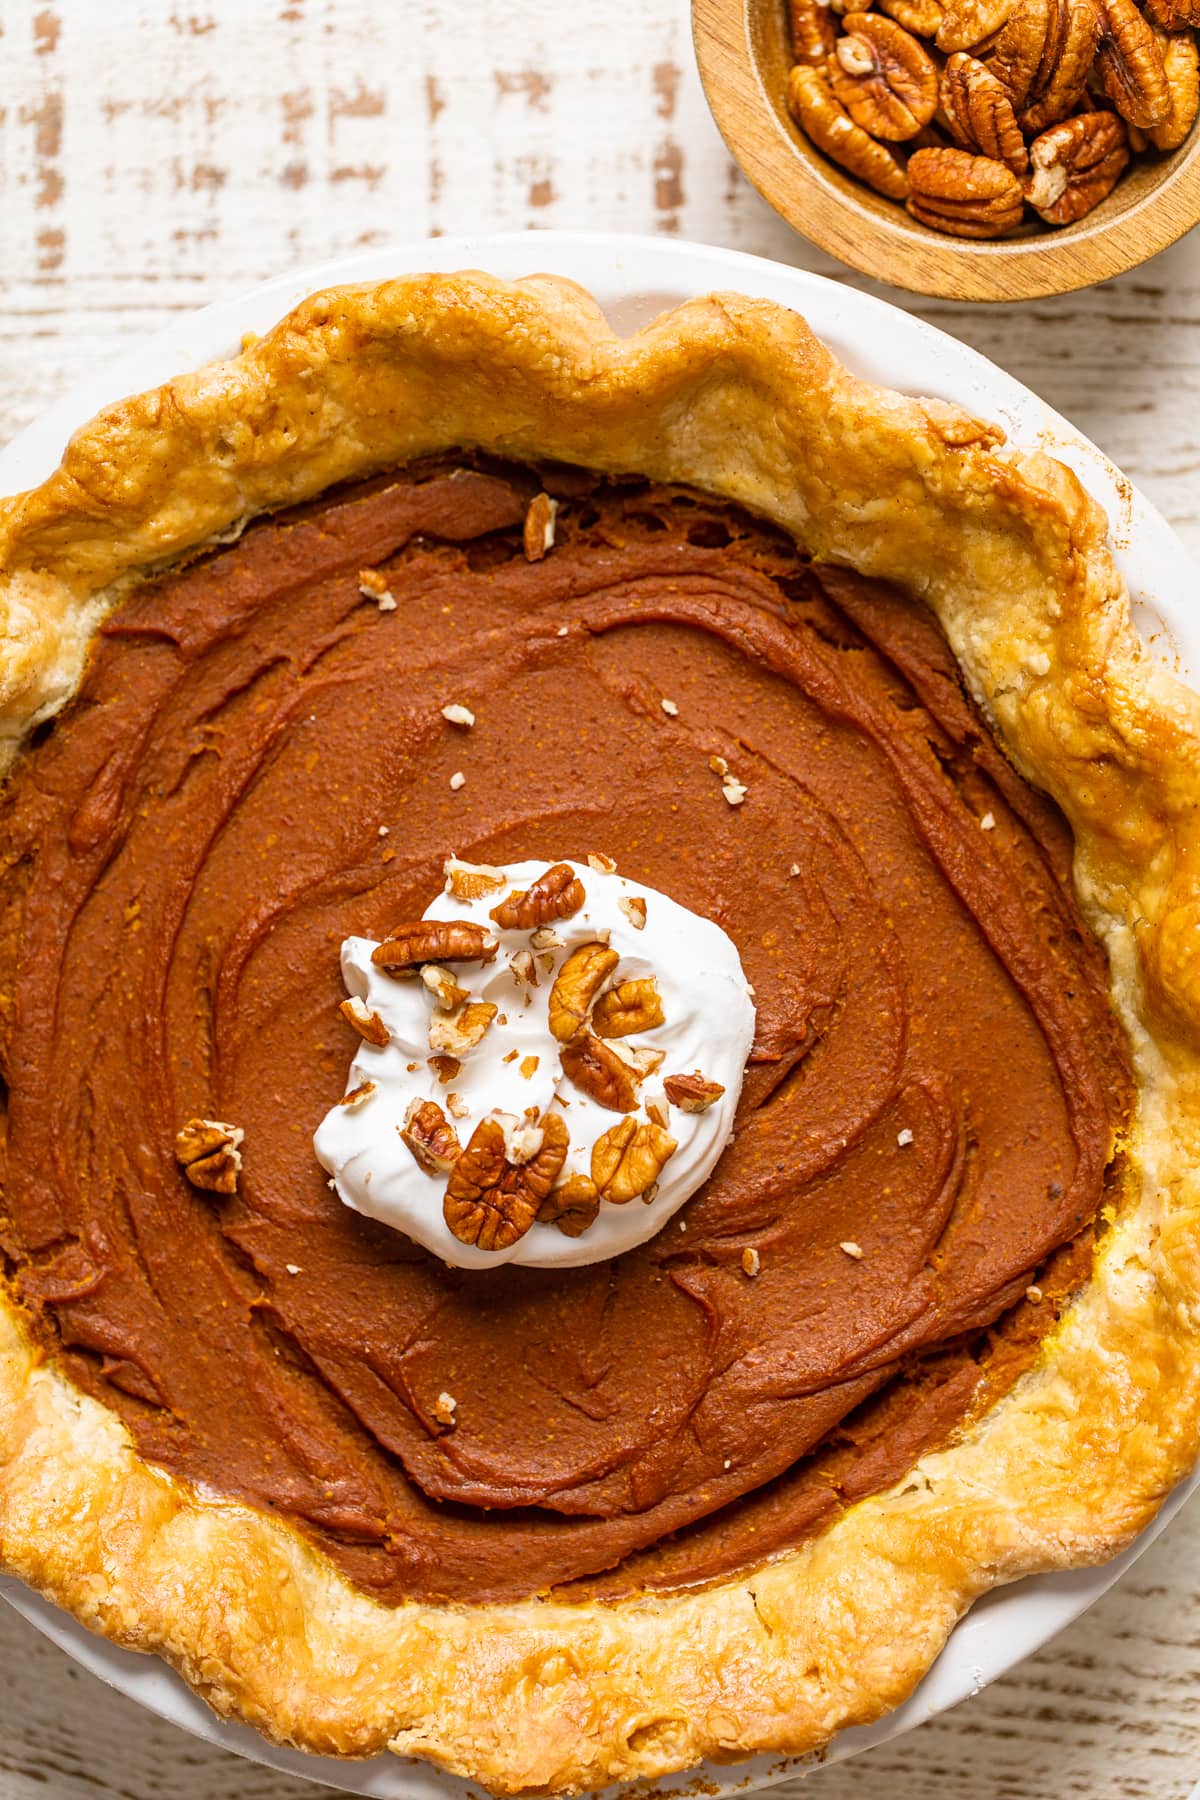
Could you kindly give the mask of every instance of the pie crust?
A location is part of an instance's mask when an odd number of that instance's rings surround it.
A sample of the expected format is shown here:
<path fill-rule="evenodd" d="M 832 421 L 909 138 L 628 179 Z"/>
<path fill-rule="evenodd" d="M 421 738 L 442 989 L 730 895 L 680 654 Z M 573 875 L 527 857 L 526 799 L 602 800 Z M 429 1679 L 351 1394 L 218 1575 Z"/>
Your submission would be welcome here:
<path fill-rule="evenodd" d="M 1094 1274 L 1016 1387 L 955 1445 L 926 1457 L 896 1488 L 858 1503 L 821 1537 L 716 1587 L 607 1602 L 382 1607 L 355 1589 L 294 1529 L 159 1472 L 139 1458 L 122 1423 L 42 1358 L 11 1301 L 0 1299 L 0 1562 L 114 1643 L 164 1656 L 218 1712 L 312 1751 L 358 1757 L 385 1749 L 426 1758 L 500 1793 L 570 1792 L 763 1752 L 801 1754 L 897 1705 L 924 1674 L 959 1616 L 984 1591 L 1027 1574 L 1102 1561 L 1128 1543 L 1194 1462 L 1200 1435 L 1200 700 L 1152 664 L 1136 637 L 1100 510 L 1061 463 L 1004 448 L 1001 432 L 945 404 L 903 398 L 850 377 L 792 312 L 728 293 L 690 302 L 630 339 L 617 338 L 585 291 L 547 276 L 510 284 L 469 272 L 315 295 L 241 354 L 110 408 L 75 435 L 57 472 L 32 493 L 0 504 L 0 723 L 4 760 L 75 691 L 96 624 L 146 572 L 237 532 L 248 519 L 391 465 L 460 446 L 692 484 L 781 524 L 815 557 L 892 581 L 936 612 L 972 689 L 1019 770 L 1058 801 L 1076 834 L 1076 890 L 1111 959 L 1113 1003 L 1130 1036 L 1140 1099 L 1126 1150 L 1137 1181 L 1101 1241 Z"/>

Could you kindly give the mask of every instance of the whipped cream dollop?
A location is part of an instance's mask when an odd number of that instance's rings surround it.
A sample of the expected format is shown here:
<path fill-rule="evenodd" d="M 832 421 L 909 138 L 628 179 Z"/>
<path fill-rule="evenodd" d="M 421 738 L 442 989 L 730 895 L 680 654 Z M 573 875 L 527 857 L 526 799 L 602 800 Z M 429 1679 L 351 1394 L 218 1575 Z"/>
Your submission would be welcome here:
<path fill-rule="evenodd" d="M 547 873 L 545 862 L 524 862 L 482 872 L 489 891 L 463 898 L 450 887 L 471 886 L 470 865 L 447 863 L 447 887 L 425 910 L 426 921 L 464 922 L 483 929 L 498 947 L 490 962 L 451 959 L 399 976 L 373 961 L 377 941 L 354 936 L 344 941 L 340 963 L 350 1005 L 364 1034 L 350 1067 L 346 1098 L 331 1109 L 314 1135 L 316 1153 L 344 1204 L 408 1235 L 452 1266 L 486 1269 L 511 1261 L 534 1266 L 576 1266 L 615 1257 L 654 1236 L 706 1179 L 729 1140 L 755 1022 L 753 999 L 734 942 L 716 923 L 619 874 L 605 858 L 568 865 L 584 891 L 579 909 L 538 927 L 506 929 L 491 916 L 494 908 Z M 593 1150 L 626 1117 L 662 1150 L 665 1135 L 676 1144 L 643 1194 L 621 1203 L 598 1195 L 596 1219 L 572 1237 L 553 1223 L 534 1221 L 515 1242 L 487 1249 L 461 1239 L 446 1223 L 444 1208 L 449 1170 L 418 1159 L 403 1135 L 421 1102 L 435 1102 L 464 1150 L 483 1121 L 498 1120 L 516 1164 L 536 1147 L 548 1113 L 562 1117 L 569 1146 L 554 1185 L 594 1176 Z M 563 1041 L 551 1030 L 550 1011 L 557 977 L 570 957 L 586 945 L 605 945 L 618 959 L 591 1003 L 635 981 L 654 982 L 662 1022 L 604 1041 L 632 1073 L 637 1104 L 623 1115 L 599 1103 L 563 1070 Z M 474 1046 L 463 1049 L 456 1037 L 484 1017 L 470 1008 L 495 1009 Z M 705 1085 L 703 1110 L 696 1110 L 695 1082 L 680 1087 L 674 1078 L 698 1076 Z M 444 988 L 447 974 L 462 996 Z"/>

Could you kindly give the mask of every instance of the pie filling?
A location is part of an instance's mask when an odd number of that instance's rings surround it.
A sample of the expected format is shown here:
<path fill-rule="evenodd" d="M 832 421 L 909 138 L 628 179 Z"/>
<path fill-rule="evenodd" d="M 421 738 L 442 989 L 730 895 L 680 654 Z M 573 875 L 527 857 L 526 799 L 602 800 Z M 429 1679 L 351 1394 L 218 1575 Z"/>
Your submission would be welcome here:
<path fill-rule="evenodd" d="M 953 658 L 931 621 L 885 587 L 807 563 L 783 535 L 725 504 L 685 491 L 458 458 L 341 490 L 135 592 L 100 632 L 79 697 L 20 761 L 9 785 L 0 886 L 0 991 L 9 1132 L 0 1247 L 42 1343 L 81 1388 L 119 1413 L 150 1462 L 298 1523 L 354 1583 L 381 1599 L 510 1599 L 551 1589 L 596 1594 L 706 1582 L 797 1544 L 995 1401 L 1091 1268 L 1093 1228 L 1118 1179 L 1113 1154 L 1132 1090 L 1101 957 L 1069 892 L 1070 837 L 1058 814 L 1010 771 L 960 686 Z M 313 1153 L 313 1132 L 339 1096 L 358 1040 L 341 1014 L 340 944 L 422 916 L 452 855 L 487 865 L 590 855 L 723 927 L 755 992 L 756 1030 L 730 1143 L 706 1183 L 645 1244 L 589 1266 L 450 1268 L 401 1233 L 342 1204 Z M 231 1121 L 244 1133 L 236 1193 L 201 1193 L 175 1162 L 175 1135 L 189 1118 Z M 538 561 L 522 548 L 527 508 L 544 486 L 560 499 L 553 544 Z"/>

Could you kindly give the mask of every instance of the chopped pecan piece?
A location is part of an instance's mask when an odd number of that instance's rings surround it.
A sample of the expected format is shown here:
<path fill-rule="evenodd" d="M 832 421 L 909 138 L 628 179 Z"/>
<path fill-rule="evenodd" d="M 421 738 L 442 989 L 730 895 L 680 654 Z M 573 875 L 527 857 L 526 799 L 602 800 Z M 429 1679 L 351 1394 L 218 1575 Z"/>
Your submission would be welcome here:
<path fill-rule="evenodd" d="M 370 1100 L 377 1090 L 377 1084 L 371 1079 L 358 1085 L 344 1094 L 338 1103 L 342 1107 L 354 1110 L 360 1107 Z"/>
<path fill-rule="evenodd" d="M 622 896 L 618 902 L 619 908 L 635 929 L 641 930 L 645 928 L 647 913 L 647 904 L 644 898 L 637 896 Z"/>
<path fill-rule="evenodd" d="M 643 1194 L 657 1183 L 658 1177 L 677 1147 L 676 1141 L 661 1127 L 653 1123 L 639 1123 L 631 1118 L 625 1118 L 605 1132 L 595 1143 L 591 1156 L 591 1176 L 600 1197 L 616 1204 L 625 1204 Z"/>
<path fill-rule="evenodd" d="M 449 1011 L 437 1009 L 430 1015 L 429 1038 L 431 1050 L 460 1059 L 480 1043 L 497 1014 L 498 1009 L 495 1004 L 484 1002 L 466 1002 Z"/>
<path fill-rule="evenodd" d="M 639 1082 L 656 1073 L 661 1067 L 665 1059 L 665 1051 L 657 1048 L 645 1047 L 636 1048 L 625 1042 L 615 1039 L 608 1045 L 633 1072 Z"/>
<path fill-rule="evenodd" d="M 447 1227 L 460 1242 L 488 1251 L 508 1249 L 528 1232 L 565 1161 L 569 1143 L 567 1126 L 559 1114 L 547 1114 L 541 1123 L 541 1145 L 525 1162 L 513 1164 L 506 1153 L 509 1139 L 503 1120 L 493 1117 L 480 1122 L 450 1174 L 442 1207 Z"/>
<path fill-rule="evenodd" d="M 489 893 L 498 892 L 505 886 L 506 878 L 503 870 L 489 865 L 476 865 L 451 857 L 442 865 L 446 877 L 445 891 L 459 899 L 472 900 L 480 898 Z"/>
<path fill-rule="evenodd" d="M 560 1058 L 564 1073 L 572 1083 L 605 1109 L 621 1113 L 631 1112 L 637 1105 L 638 1074 L 608 1044 L 584 1028 L 561 1047 Z"/>
<path fill-rule="evenodd" d="M 1200 51 L 1194 38 L 1189 34 L 1170 35 L 1159 31 L 1157 35 L 1171 96 L 1171 110 L 1161 124 L 1151 130 L 1148 137 L 1159 151 L 1171 151 L 1178 147 L 1190 133 L 1200 107 Z"/>
<path fill-rule="evenodd" d="M 721 779 L 723 796 L 731 807 L 741 806 L 749 789 L 730 770 L 728 763 L 724 757 L 714 755 L 709 758 L 709 767 Z M 839 39 L 839 44 L 844 43 L 845 39 Z"/>
<path fill-rule="evenodd" d="M 665 1022 L 660 994 L 654 977 L 640 977 L 627 980 L 610 989 L 597 1000 L 592 1015 L 593 1029 L 602 1038 L 622 1038 L 637 1032 L 653 1029 Z"/>
<path fill-rule="evenodd" d="M 920 37 L 934 37 L 942 25 L 945 15 L 945 10 L 941 0 L 880 0 L 880 9 L 894 19 L 904 28 Z"/>
<path fill-rule="evenodd" d="M 690 1074 L 667 1076 L 664 1081 L 664 1091 L 671 1104 L 689 1113 L 698 1113 L 706 1110 L 724 1095 L 725 1089 L 723 1085 L 705 1078 L 698 1070 Z"/>
<path fill-rule="evenodd" d="M 455 981 L 449 971 L 436 964 L 424 964 L 420 970 L 421 980 L 434 996 L 439 1006 L 445 1010 L 450 1010 L 458 1006 L 468 997 L 468 991 Z"/>
<path fill-rule="evenodd" d="M 504 1132 L 507 1159 L 514 1166 L 528 1164 L 542 1149 L 545 1143 L 546 1125 L 538 1123 L 539 1113 L 536 1107 L 528 1108 L 521 1120 L 510 1114 L 497 1114 Z M 550 1128 L 555 1133 L 560 1126 L 565 1135 L 565 1125 L 560 1115 L 548 1115 L 554 1121 Z M 563 1135 L 564 1155 L 566 1139 Z"/>
<path fill-rule="evenodd" d="M 1023 174 L 1028 167 L 1028 152 L 1007 91 L 983 64 L 968 54 L 960 52 L 950 56 L 942 73 L 940 91 L 942 109 L 954 139 L 961 148 L 1002 162 L 1017 175 Z"/>
<path fill-rule="evenodd" d="M 833 92 L 855 122 L 876 139 L 895 141 L 911 138 L 932 119 L 938 103 L 938 73 L 932 60 L 920 41 L 893 19 L 876 13 L 852 12 L 844 15 L 844 35 L 839 37 L 828 70 Z"/>
<path fill-rule="evenodd" d="M 592 851 L 588 853 L 587 858 L 588 865 L 596 872 L 608 875 L 616 874 L 618 865 L 614 859 L 605 853 Z"/>
<path fill-rule="evenodd" d="M 1070 223 L 1084 216 L 1109 193 L 1129 160 L 1126 128 L 1117 114 L 1093 111 L 1061 121 L 1037 137 L 1030 146 L 1031 172 L 1025 186 L 1026 198 L 1043 219 L 1054 225 Z"/>
<path fill-rule="evenodd" d="M 1095 66 L 1105 95 L 1129 124 L 1148 132 L 1165 123 L 1171 111 L 1171 94 L 1158 36 L 1133 0 L 1098 0 L 1100 11 L 1100 46 Z"/>
<path fill-rule="evenodd" d="M 429 1065 L 437 1075 L 440 1084 L 445 1085 L 458 1076 L 462 1065 L 460 1060 L 450 1055 L 433 1055 L 427 1059 Z"/>
<path fill-rule="evenodd" d="M 381 612 L 397 610 L 397 603 L 389 588 L 386 577 L 376 568 L 363 568 L 358 573 L 359 592 L 365 597 L 374 600 Z"/>
<path fill-rule="evenodd" d="M 834 48 L 836 33 L 828 0 L 788 0 L 788 10 L 793 63 L 818 66 L 823 64 L 827 56 Z"/>
<path fill-rule="evenodd" d="M 577 1238 L 590 1228 L 598 1215 L 600 1201 L 594 1182 L 586 1176 L 575 1173 L 559 1186 L 552 1189 L 539 1208 L 537 1219 L 538 1223 L 554 1224 L 565 1236 Z"/>
<path fill-rule="evenodd" d="M 908 211 L 921 223 L 953 235 L 979 239 L 995 238 L 1014 228 L 1022 219 L 1023 199 L 1021 186 L 1014 174 L 1003 163 L 956 149 L 926 149 L 915 152 L 908 163 L 909 194 Z"/>
<path fill-rule="evenodd" d="M 558 502 L 544 492 L 539 492 L 530 503 L 526 513 L 523 529 L 523 548 L 526 559 L 531 562 L 542 560 L 554 545 Z"/>
<path fill-rule="evenodd" d="M 975 49 L 993 39 L 1005 24 L 1018 0 L 947 0 L 944 18 L 936 34 L 936 47 L 947 53 Z"/>
<path fill-rule="evenodd" d="M 527 988 L 536 988 L 539 984 L 536 965 L 531 950 L 523 949 L 516 952 L 509 960 L 509 969 L 515 982 L 520 986 Z"/>
<path fill-rule="evenodd" d="M 198 1189 L 230 1196 L 236 1192 L 242 1164 L 240 1147 L 244 1134 L 241 1129 L 221 1121 L 193 1117 L 176 1133 L 175 1154 L 188 1181 Z"/>
<path fill-rule="evenodd" d="M 490 916 L 502 929 L 531 931 L 555 920 L 572 916 L 583 906 L 587 896 L 582 883 L 568 863 L 557 863 L 546 870 L 531 885 L 528 890 L 516 890 L 490 911 Z"/>
<path fill-rule="evenodd" d="M 390 1035 L 378 1012 L 368 1008 L 360 997 L 351 997 L 340 1004 L 339 1012 L 364 1040 L 378 1047 L 385 1047 L 390 1041 Z"/>
<path fill-rule="evenodd" d="M 854 121 L 834 95 L 825 72 L 797 64 L 790 73 L 787 94 L 788 107 L 792 117 L 816 147 L 837 164 L 889 198 L 903 200 L 908 190 L 905 170 L 894 151 L 874 139 Z"/>
<path fill-rule="evenodd" d="M 395 975 L 414 975 L 421 964 L 464 961 L 491 962 L 498 950 L 498 940 L 480 925 L 466 921 L 418 920 L 395 928 L 386 940 L 378 944 L 372 954 L 372 963 Z"/>
<path fill-rule="evenodd" d="M 594 1003 L 611 977 L 619 962 L 619 954 L 604 943 L 590 942 L 580 946 L 566 958 L 552 986 L 549 998 L 548 1021 L 552 1035 L 560 1042 L 566 1042 L 583 1026 Z"/>
<path fill-rule="evenodd" d="M 409 1105 L 399 1134 L 421 1168 L 429 1175 L 448 1174 L 462 1153 L 462 1147 L 453 1126 L 448 1121 L 441 1107 L 435 1101 L 416 1098 Z"/>

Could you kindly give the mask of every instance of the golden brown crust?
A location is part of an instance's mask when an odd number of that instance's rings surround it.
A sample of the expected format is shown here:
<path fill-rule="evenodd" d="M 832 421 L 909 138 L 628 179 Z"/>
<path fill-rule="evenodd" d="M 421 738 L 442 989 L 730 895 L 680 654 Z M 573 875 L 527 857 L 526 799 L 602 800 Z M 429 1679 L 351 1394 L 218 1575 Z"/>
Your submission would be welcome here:
<path fill-rule="evenodd" d="M 1130 1149 L 1141 1195 L 1105 1234 L 1093 1280 L 1046 1343 L 1038 1366 L 959 1444 L 926 1458 L 898 1488 L 858 1504 L 820 1539 L 711 1590 L 609 1603 L 382 1608 L 354 1590 L 296 1533 L 248 1509 L 190 1489 L 140 1462 L 121 1423 L 36 1356 L 14 1306 L 0 1304 L 0 1560 L 113 1641 L 165 1655 L 217 1709 L 312 1750 L 360 1756 L 385 1747 L 428 1758 L 502 1793 L 572 1791 L 761 1751 L 803 1752 L 897 1704 L 924 1673 L 960 1613 L 986 1588 L 1031 1572 L 1101 1560 L 1132 1538 L 1195 1458 L 1200 1434 L 1200 700 L 1154 668 L 1138 646 L 1099 510 L 1061 464 L 1004 450 L 998 432 L 938 403 L 909 401 L 851 379 L 790 312 L 729 294 L 691 302 L 629 341 L 614 338 L 590 297 L 550 277 L 510 284 L 472 273 L 318 294 L 243 355 L 111 408 L 74 437 L 59 471 L 33 493 L 0 505 L 0 727 L 9 752 L 74 690 L 95 623 L 145 567 L 183 554 L 260 513 L 396 461 L 463 445 L 692 483 L 776 519 L 816 555 L 896 582 L 935 608 L 972 686 L 1022 770 L 1057 798 L 1076 832 L 1078 889 L 1111 954 L 1114 1000 L 1134 1043 L 1140 1102 Z"/>

